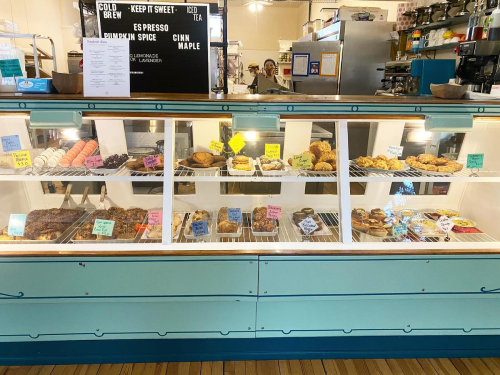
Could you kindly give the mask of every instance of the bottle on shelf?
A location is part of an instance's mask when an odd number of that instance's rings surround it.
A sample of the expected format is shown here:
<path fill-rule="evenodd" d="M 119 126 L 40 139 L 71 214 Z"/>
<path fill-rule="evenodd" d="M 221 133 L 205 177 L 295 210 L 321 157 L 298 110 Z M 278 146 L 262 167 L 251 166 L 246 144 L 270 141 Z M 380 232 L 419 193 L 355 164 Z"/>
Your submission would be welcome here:
<path fill-rule="evenodd" d="M 482 40 L 483 30 L 484 32 L 485 20 L 486 16 L 484 12 L 485 5 L 484 0 L 482 0 L 477 13 L 477 20 L 472 32 L 472 41 L 477 41 Z"/>
<path fill-rule="evenodd" d="M 478 5 L 478 0 L 476 0 L 475 3 L 473 11 L 470 17 L 469 18 L 466 36 L 466 40 L 469 41 L 474 40 L 473 38 L 473 34 L 474 26 L 478 23 L 478 19 L 477 19 L 479 4 Z"/>
<path fill-rule="evenodd" d="M 490 16 L 490 24 L 488 34 L 488 38 L 486 38 L 490 41 L 499 41 L 500 39 L 500 2 L 499 2 L 496 9 L 494 10 Z"/>

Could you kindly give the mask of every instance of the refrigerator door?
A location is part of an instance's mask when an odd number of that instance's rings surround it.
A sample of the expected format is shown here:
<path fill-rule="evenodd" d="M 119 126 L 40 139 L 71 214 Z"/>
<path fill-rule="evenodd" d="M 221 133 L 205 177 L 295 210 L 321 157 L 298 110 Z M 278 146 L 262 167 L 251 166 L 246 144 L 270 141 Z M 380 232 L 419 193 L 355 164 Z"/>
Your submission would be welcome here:
<path fill-rule="evenodd" d="M 314 95 L 337 95 L 337 88 L 338 72 L 336 77 L 325 77 L 318 75 L 312 75 L 310 73 L 307 77 L 301 76 L 292 76 L 293 87 L 295 92 L 298 93 Z M 322 52 L 341 52 L 341 45 L 340 41 L 334 41 L 332 42 L 294 42 L 292 45 L 292 50 L 294 54 L 306 53 L 310 54 L 309 63 L 314 62 L 320 62 Z"/>
<path fill-rule="evenodd" d="M 386 22 L 342 21 L 344 23 L 343 44 L 343 51 L 341 59 L 340 92 L 341 95 L 374 95 L 377 89 L 381 88 L 381 81 L 384 77 L 384 71 L 377 71 L 377 68 L 384 68 L 387 61 L 390 61 L 390 48 L 389 33 L 393 28 L 393 23 Z"/>

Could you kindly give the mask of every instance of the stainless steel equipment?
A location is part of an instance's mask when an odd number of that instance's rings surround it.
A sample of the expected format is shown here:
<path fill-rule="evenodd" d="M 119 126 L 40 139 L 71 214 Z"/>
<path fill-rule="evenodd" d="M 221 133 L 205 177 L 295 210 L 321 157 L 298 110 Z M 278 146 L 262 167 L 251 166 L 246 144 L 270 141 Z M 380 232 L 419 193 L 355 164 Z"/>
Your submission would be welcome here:
<path fill-rule="evenodd" d="M 387 87 L 386 92 L 396 95 L 418 95 L 418 92 L 420 77 L 412 77 L 411 72 L 412 60 L 401 60 L 399 61 L 393 61 L 385 63 L 384 78 L 382 81 Z"/>
<path fill-rule="evenodd" d="M 377 68 L 384 66 L 390 51 L 390 41 L 388 41 L 389 32 L 393 30 L 393 23 L 384 22 L 340 21 L 316 32 L 318 42 L 293 42 L 292 49 L 294 54 L 306 53 L 310 54 L 310 62 L 321 62 L 321 53 L 326 52 L 338 52 L 336 76 L 323 76 L 319 75 L 297 76 L 292 76 L 293 91 L 305 94 L 373 95 L 380 86 L 380 82 L 383 77 L 382 73 L 377 73 Z"/>
<path fill-rule="evenodd" d="M 500 41 L 473 41 L 460 43 L 459 50 L 460 61 L 456 72 L 457 76 L 461 79 L 460 84 L 465 85 L 470 85 L 472 91 L 484 93 L 490 93 L 492 85 L 500 81 L 499 57 L 500 53 Z"/>

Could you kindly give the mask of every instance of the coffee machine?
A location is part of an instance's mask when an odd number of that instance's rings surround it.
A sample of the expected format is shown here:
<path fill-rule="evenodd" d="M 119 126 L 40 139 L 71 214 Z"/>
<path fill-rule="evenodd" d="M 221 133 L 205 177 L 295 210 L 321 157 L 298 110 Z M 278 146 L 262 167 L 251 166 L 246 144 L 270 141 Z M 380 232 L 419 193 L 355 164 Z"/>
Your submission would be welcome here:
<path fill-rule="evenodd" d="M 450 79 L 455 77 L 455 60 L 448 59 L 428 60 L 416 59 L 414 60 L 403 60 L 387 62 L 384 70 L 385 76 L 382 81 L 385 85 L 384 89 L 378 90 L 377 94 L 410 95 L 431 95 L 430 84 L 437 84 L 448 83 Z"/>
<path fill-rule="evenodd" d="M 470 86 L 470 91 L 482 93 L 490 93 L 492 85 L 496 82 L 500 82 L 499 56 L 500 54 L 500 41 L 488 41 L 473 41 L 460 43 L 459 50 L 460 62 L 456 74 L 461 79 L 460 84 Z"/>

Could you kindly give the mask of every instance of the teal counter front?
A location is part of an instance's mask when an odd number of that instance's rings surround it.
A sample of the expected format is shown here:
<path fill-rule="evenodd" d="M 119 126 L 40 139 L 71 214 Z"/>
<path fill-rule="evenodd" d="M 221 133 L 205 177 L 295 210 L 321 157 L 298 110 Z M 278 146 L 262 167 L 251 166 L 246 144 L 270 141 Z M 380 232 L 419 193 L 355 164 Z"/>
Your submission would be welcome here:
<path fill-rule="evenodd" d="M 1 364 L 101 362 L 228 359 L 393 357 L 498 355 L 499 310 L 500 170 L 497 142 L 500 137 L 499 106 L 493 102 L 454 101 L 424 98 L 174 95 L 137 94 L 130 98 L 87 98 L 69 95 L 0 96 L 0 136 L 4 141 L 0 158 L 0 350 Z M 128 161 L 104 171 L 80 165 L 76 159 L 92 138 L 100 146 L 89 151 L 105 160 L 114 155 L 128 154 Z M 247 157 L 248 168 L 236 168 L 230 140 L 238 134 L 246 142 L 239 154 Z M 264 169 L 266 144 L 278 145 L 278 169 Z M 93 235 L 97 218 L 110 219 L 115 227 L 111 237 Z M 228 233 L 224 228 L 224 207 L 239 208 L 240 218 Z M 191 233 L 191 219 L 203 213 L 208 233 L 198 237 Z M 11 152 L 28 151 L 33 165 L 16 169 Z M 28 215 L 22 236 L 12 234 L 12 215 Z M 293 157 L 312 154 L 310 170 L 293 168 Z M 211 141 L 222 142 L 222 164 L 215 167 Z M 281 207 L 281 216 L 274 221 L 258 214 L 270 206 Z M 70 167 L 47 162 L 56 151 L 67 156 Z M 318 228 L 310 234 L 297 224 L 308 215 Z M 145 168 L 143 155 L 162 154 L 155 168 Z M 68 222 L 65 210 L 81 205 L 78 218 Z M 19 140 L 17 151 L 8 145 L 15 135 Z M 440 224 L 444 215 L 454 223 L 448 228 Z"/>

